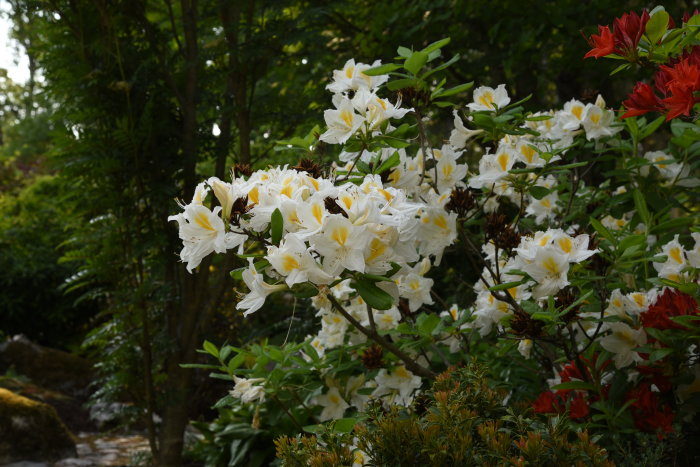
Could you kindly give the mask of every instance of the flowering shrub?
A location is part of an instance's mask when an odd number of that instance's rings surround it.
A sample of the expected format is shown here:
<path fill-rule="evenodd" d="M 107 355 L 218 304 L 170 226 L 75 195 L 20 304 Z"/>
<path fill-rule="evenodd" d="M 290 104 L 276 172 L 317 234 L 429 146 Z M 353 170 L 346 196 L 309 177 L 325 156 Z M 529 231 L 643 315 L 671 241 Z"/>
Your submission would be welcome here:
<path fill-rule="evenodd" d="M 525 98 L 513 103 L 506 85 L 477 87 L 465 104 L 462 98 L 473 83 L 446 88 L 445 70 L 460 57 L 439 61 L 448 38 L 416 51 L 400 47 L 396 62 L 368 65 L 349 60 L 328 85 L 334 107 L 324 112 L 326 128 L 280 144 L 304 155 L 300 164 L 235 175 L 230 183 L 212 177 L 198 187 L 193 200 L 171 219 L 179 222 L 183 261 L 192 272 L 207 254 L 233 250 L 249 264 L 231 273 L 245 283 L 246 293 L 236 306 L 247 315 L 259 311 L 271 294 L 286 293 L 310 302 L 318 318 L 318 331 L 302 342 L 273 346 L 265 342 L 242 349 L 205 343 L 203 350 L 219 360 L 216 375 L 236 383 L 231 393 L 220 402 L 260 431 L 275 435 L 323 430 L 313 423 L 334 420 L 333 428 L 344 433 L 366 418 L 368 407 L 410 407 L 438 373 L 475 357 L 487 361 L 493 377 L 508 388 L 504 401 L 527 401 L 538 414 L 561 414 L 603 436 L 599 441 L 624 458 L 624 443 L 640 443 L 639 432 L 663 439 L 692 432 L 700 396 L 698 280 L 700 244 L 695 207 L 698 200 L 700 137 L 693 109 L 700 80 L 696 34 L 700 15 L 685 18 L 678 29 L 663 9 L 628 14 L 592 36 L 589 57 L 614 57 L 655 69 L 655 87 L 663 98 L 638 83 L 621 113 L 609 108 L 602 96 L 587 104 L 573 98 L 558 109 L 530 112 L 524 109 Z M 337 149 L 338 160 L 329 168 L 311 161 L 323 150 Z M 454 123 L 450 134 L 441 134 L 433 123 L 446 113 Z M 642 115 L 652 111 L 665 114 L 651 121 Z M 212 192 L 219 205 L 211 210 L 208 193 Z"/>

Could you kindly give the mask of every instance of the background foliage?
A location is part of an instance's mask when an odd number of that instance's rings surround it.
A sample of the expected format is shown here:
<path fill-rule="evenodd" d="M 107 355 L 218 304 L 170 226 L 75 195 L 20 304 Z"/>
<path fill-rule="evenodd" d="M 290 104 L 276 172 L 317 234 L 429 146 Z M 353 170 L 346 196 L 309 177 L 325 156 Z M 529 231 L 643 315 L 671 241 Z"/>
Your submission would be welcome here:
<path fill-rule="evenodd" d="M 208 0 L 157 1 L 11 0 L 15 36 L 30 58 L 32 77 L 24 86 L 2 79 L 0 171 L 0 328 L 9 335 L 21 332 L 45 344 L 66 348 L 83 339 L 102 373 L 96 398 L 132 401 L 149 430 L 153 452 L 168 466 L 179 463 L 184 426 L 208 406 L 203 374 L 179 366 L 196 361 L 203 334 L 233 344 L 267 336 L 275 343 L 284 340 L 293 306 L 291 298 L 276 302 L 244 324 L 232 309 L 235 296 L 229 274 L 234 258 L 205 262 L 196 276 L 187 275 L 174 253 L 179 249 L 176 230 L 166 219 L 176 208 L 175 197 L 190 198 L 197 180 L 213 173 L 223 179 L 234 164 L 296 163 L 297 154 L 273 151 L 276 141 L 308 133 L 318 121 L 327 99 L 324 89 L 332 71 L 352 57 L 365 62 L 393 55 L 398 44 L 420 47 L 448 35 L 461 58 L 450 70 L 457 82 L 477 80 L 480 84 L 510 83 L 516 99 L 533 93 L 533 107 L 549 107 L 573 96 L 588 101 L 601 91 L 611 103 L 620 102 L 632 82 L 608 79 L 608 65 L 580 59 L 589 48 L 579 32 L 627 11 L 650 5 L 639 1 L 563 1 L 553 2 L 491 1 L 258 1 L 231 2 Z M 310 312 L 297 303 L 292 333 L 304 337 Z M 669 9 L 675 16 L 694 5 L 681 1 Z M 154 414 L 163 420 L 161 427 L 154 426 Z"/>

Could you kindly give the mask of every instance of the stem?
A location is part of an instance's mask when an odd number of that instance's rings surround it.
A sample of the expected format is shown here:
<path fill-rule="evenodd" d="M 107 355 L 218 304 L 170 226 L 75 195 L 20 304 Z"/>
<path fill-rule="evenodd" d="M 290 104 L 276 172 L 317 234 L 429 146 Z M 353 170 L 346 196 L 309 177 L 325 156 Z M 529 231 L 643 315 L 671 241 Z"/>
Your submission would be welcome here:
<path fill-rule="evenodd" d="M 276 395 L 272 395 L 271 397 L 284 411 L 294 424 L 300 431 L 300 432 L 304 433 L 305 431 L 303 427 L 294 417 L 289 410 Z"/>
<path fill-rule="evenodd" d="M 360 324 L 356 319 L 349 314 L 331 294 L 328 294 L 327 297 L 336 310 L 357 329 L 367 337 L 398 357 L 399 359 L 403 361 L 407 369 L 416 374 L 423 377 L 433 379 L 437 376 L 433 371 L 420 365 L 406 353 L 372 329 L 368 329 Z"/>

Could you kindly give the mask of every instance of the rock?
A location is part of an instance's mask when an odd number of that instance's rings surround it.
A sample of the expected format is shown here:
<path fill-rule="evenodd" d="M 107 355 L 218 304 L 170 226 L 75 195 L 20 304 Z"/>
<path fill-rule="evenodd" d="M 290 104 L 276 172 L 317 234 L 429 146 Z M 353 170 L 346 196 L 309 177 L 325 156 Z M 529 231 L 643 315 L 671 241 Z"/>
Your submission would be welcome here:
<path fill-rule="evenodd" d="M 89 393 L 89 386 L 93 378 L 93 370 L 90 362 L 80 357 L 62 351 L 41 346 L 32 342 L 24 336 L 20 335 L 0 344 L 0 373 L 6 373 L 10 368 L 14 368 L 14 372 L 27 377 L 36 384 L 44 388 L 60 392 L 82 401 L 86 400 Z"/>
<path fill-rule="evenodd" d="M 22 461 L 52 461 L 71 456 L 75 456 L 76 450 L 74 438 L 58 417 L 55 409 L 46 404 L 23 397 L 5 389 L 0 389 L 0 465 Z"/>
<path fill-rule="evenodd" d="M 84 407 L 84 402 L 62 393 L 43 388 L 32 383 L 21 377 L 0 376 L 0 388 L 4 388 L 22 396 L 45 403 L 55 408 L 60 418 L 69 429 L 73 433 L 97 430 L 97 424 L 91 418 L 90 412 Z"/>

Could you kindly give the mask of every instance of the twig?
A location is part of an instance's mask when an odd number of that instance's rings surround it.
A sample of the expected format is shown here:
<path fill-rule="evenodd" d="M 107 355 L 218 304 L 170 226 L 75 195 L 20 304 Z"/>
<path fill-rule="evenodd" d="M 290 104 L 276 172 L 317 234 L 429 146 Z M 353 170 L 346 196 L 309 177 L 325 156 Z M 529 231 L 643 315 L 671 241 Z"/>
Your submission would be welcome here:
<path fill-rule="evenodd" d="M 399 359 L 403 361 L 407 369 L 420 376 L 433 379 L 437 376 L 433 371 L 420 365 L 413 359 L 399 348 L 372 329 L 368 329 L 361 324 L 344 309 L 332 294 L 328 294 L 327 297 L 335 309 L 358 330 L 367 337 L 374 341 L 387 350 L 396 355 Z"/>

